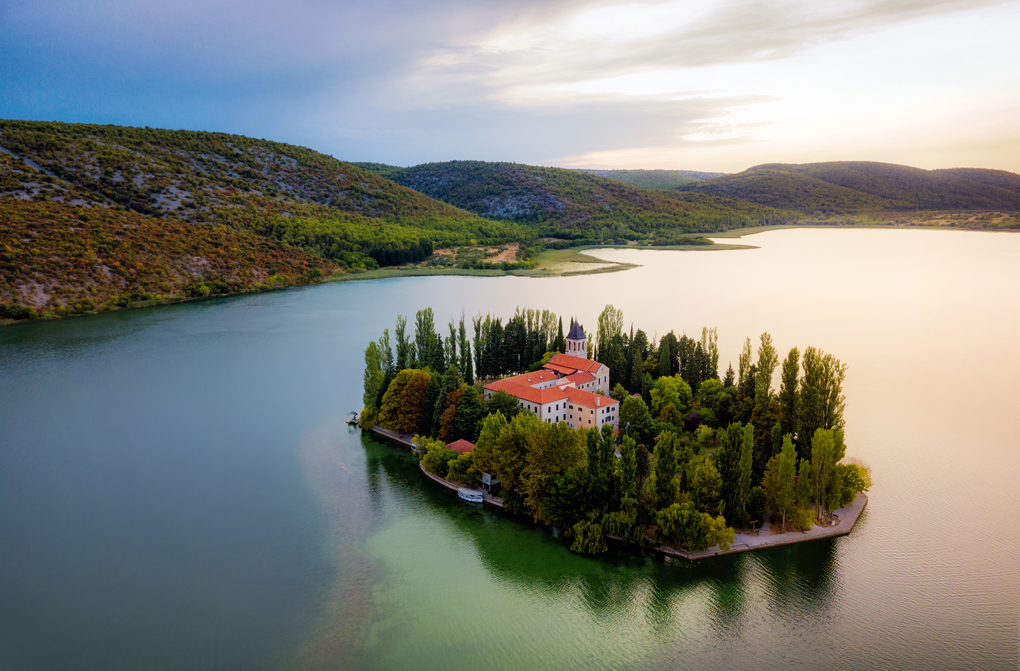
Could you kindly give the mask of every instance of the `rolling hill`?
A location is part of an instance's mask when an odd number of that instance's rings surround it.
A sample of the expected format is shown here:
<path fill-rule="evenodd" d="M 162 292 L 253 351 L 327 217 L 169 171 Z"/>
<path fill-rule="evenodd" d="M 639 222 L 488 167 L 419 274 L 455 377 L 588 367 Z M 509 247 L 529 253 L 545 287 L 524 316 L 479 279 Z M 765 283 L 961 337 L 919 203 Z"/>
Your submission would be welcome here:
<path fill-rule="evenodd" d="M 382 265 L 418 260 L 430 255 L 433 245 L 469 244 L 473 241 L 513 241 L 527 237 L 521 229 L 506 223 L 489 221 L 427 197 L 353 165 L 302 147 L 228 134 L 76 124 L 0 121 L 0 194 L 20 199 L 44 199 L 69 205 L 121 207 L 140 214 L 198 224 L 218 224 L 248 230 L 331 259 L 352 254 L 370 256 Z"/>
<path fill-rule="evenodd" d="M 679 191 L 739 199 L 773 207 L 793 210 L 807 214 L 845 214 L 884 211 L 933 210 L 997 210 L 1014 211 L 1020 209 L 1020 175 L 996 170 L 968 169 L 925 170 L 906 166 L 868 162 L 832 162 L 809 164 L 767 164 L 754 167 L 743 172 L 678 186 Z"/>
<path fill-rule="evenodd" d="M 431 255 L 434 247 L 526 240 L 531 234 L 511 222 L 491 221 L 440 202 L 347 163 L 301 147 L 226 134 L 74 124 L 0 120 L 0 321 L 39 314 L 55 316 L 147 301 L 166 301 L 217 293 L 253 291 L 279 285 L 312 282 L 327 274 L 419 261 Z"/>
<path fill-rule="evenodd" d="M 694 171 L 666 170 L 645 170 L 641 169 L 629 170 L 609 170 L 583 169 L 579 171 L 622 182 L 639 188 L 655 190 L 664 190 L 673 189 L 683 185 L 694 184 L 706 179 L 722 176 L 725 173 L 713 173 Z"/>
<path fill-rule="evenodd" d="M 653 191 L 630 186 L 619 181 L 580 171 L 506 163 L 471 161 L 452 161 L 401 168 L 376 164 L 356 164 L 431 197 L 487 218 L 517 222 L 536 231 L 538 235 L 591 240 L 622 239 L 670 239 L 686 233 L 719 231 L 741 226 L 786 222 L 790 219 L 790 213 L 752 203 L 702 194 L 685 194 L 674 191 Z"/>

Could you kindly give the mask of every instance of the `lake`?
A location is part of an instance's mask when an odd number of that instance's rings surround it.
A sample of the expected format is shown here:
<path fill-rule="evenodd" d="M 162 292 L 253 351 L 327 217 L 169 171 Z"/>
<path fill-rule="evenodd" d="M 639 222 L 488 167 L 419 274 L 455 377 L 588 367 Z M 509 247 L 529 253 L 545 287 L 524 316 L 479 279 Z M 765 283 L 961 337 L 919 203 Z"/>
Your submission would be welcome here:
<path fill-rule="evenodd" d="M 0 669 L 91 669 L 1017 669 L 1020 610 L 1020 542 L 1015 519 L 1020 482 L 1020 235 L 936 230 L 789 230 L 747 236 L 758 249 L 694 252 L 601 249 L 598 258 L 642 264 L 627 272 L 551 279 L 430 277 L 344 283 L 0 328 Z M 790 347 L 816 346 L 847 362 L 847 453 L 870 465 L 875 482 L 867 509 L 851 535 L 691 564 L 620 550 L 596 559 L 575 555 L 546 529 L 458 502 L 454 494 L 423 478 L 409 454 L 345 426 L 346 412 L 360 409 L 364 347 L 400 315 L 433 306 L 439 323 L 488 311 L 509 316 L 519 304 L 577 318 L 592 333 L 607 302 L 623 309 L 626 323 L 658 335 L 718 327 L 721 370 L 736 360 L 745 337 L 770 332 L 782 358 Z"/>

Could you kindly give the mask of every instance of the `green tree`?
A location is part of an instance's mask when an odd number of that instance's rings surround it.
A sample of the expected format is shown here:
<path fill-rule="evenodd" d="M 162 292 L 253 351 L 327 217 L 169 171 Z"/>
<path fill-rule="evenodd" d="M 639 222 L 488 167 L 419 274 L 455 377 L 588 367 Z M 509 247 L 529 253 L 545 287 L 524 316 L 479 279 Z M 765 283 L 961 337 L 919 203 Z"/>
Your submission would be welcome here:
<path fill-rule="evenodd" d="M 572 533 L 575 538 L 569 550 L 582 554 L 597 554 L 607 552 L 607 548 L 602 527 L 598 522 L 584 520 L 576 523 L 572 528 Z"/>
<path fill-rule="evenodd" d="M 380 395 L 380 391 L 385 380 L 385 374 L 380 357 L 377 342 L 369 342 L 365 352 L 365 361 L 363 403 L 365 411 L 371 412 L 375 410 Z"/>
<path fill-rule="evenodd" d="M 514 397 L 501 390 L 491 395 L 486 404 L 486 410 L 488 414 L 492 414 L 496 412 L 502 413 L 508 420 L 512 420 L 515 416 L 521 412 L 522 408 L 519 401 Z"/>
<path fill-rule="evenodd" d="M 598 361 L 611 366 L 610 355 L 611 346 L 614 338 L 622 336 L 623 322 L 623 311 L 615 308 L 611 305 L 606 305 L 598 319 L 596 333 L 596 356 Z"/>
<path fill-rule="evenodd" d="M 628 395 L 621 404 L 620 415 L 620 428 L 628 435 L 632 435 L 639 444 L 649 445 L 651 443 L 654 424 L 647 406 L 643 400 Z"/>
<path fill-rule="evenodd" d="M 785 530 L 787 514 L 795 504 L 796 451 L 790 433 L 783 438 L 782 450 L 769 461 L 763 483 L 770 504 L 775 512 L 779 513 L 782 517 L 782 525 Z"/>
<path fill-rule="evenodd" d="M 750 369 L 753 362 L 753 353 L 751 340 L 748 336 L 746 339 L 738 361 L 738 375 L 737 382 L 738 386 L 743 387 L 751 372 Z"/>
<path fill-rule="evenodd" d="M 588 429 L 586 438 L 587 446 L 587 465 L 592 494 L 597 510 L 604 510 L 609 504 L 612 477 L 615 466 L 615 447 L 614 432 L 611 425 L 607 424 L 600 429 Z"/>
<path fill-rule="evenodd" d="M 458 371 L 454 364 L 450 364 L 441 379 L 441 383 L 439 393 L 434 402 L 432 416 L 432 430 L 431 435 L 439 435 L 442 424 L 442 418 L 444 414 L 450 406 L 453 399 L 451 394 L 460 387 L 460 381 Z"/>
<path fill-rule="evenodd" d="M 473 372 L 471 349 L 467 337 L 465 320 L 463 315 L 459 321 L 458 334 L 458 344 L 460 356 L 458 364 L 460 373 L 465 382 L 470 386 L 474 386 L 474 370 Z"/>
<path fill-rule="evenodd" d="M 439 355 L 440 341 L 435 331 L 434 315 L 431 308 L 425 308 L 416 312 L 415 331 L 415 356 L 419 366 L 429 367 L 436 371 Z M 444 366 L 438 370 L 444 370 Z"/>
<path fill-rule="evenodd" d="M 681 377 L 659 377 L 654 383 L 650 392 L 651 398 L 651 414 L 657 418 L 667 404 L 672 404 L 681 415 L 687 414 L 692 398 L 691 388 Z"/>
<path fill-rule="evenodd" d="M 812 483 L 814 499 L 817 505 L 817 515 L 821 517 L 821 511 L 825 508 L 830 480 L 836 464 L 835 455 L 835 443 L 832 430 L 817 429 L 812 439 Z"/>
<path fill-rule="evenodd" d="M 780 408 L 779 419 L 782 435 L 793 434 L 797 428 L 797 417 L 798 381 L 800 362 L 798 349 L 794 346 L 782 363 L 781 382 L 779 397 L 779 404 Z"/>
<path fill-rule="evenodd" d="M 396 369 L 400 371 L 414 366 L 413 357 L 411 346 L 406 334 L 406 317 L 403 315 L 398 315 L 395 328 L 396 352 Z"/>
<path fill-rule="evenodd" d="M 478 439 L 475 444 L 474 452 L 475 466 L 480 472 L 496 473 L 495 451 L 501 435 L 508 428 L 509 423 L 503 415 L 498 413 L 485 416 L 481 424 Z"/>
<path fill-rule="evenodd" d="M 539 423 L 529 435 L 520 487 L 524 503 L 536 522 L 545 521 L 543 503 L 550 480 L 570 468 L 584 463 L 585 457 L 584 443 L 580 432 L 573 430 L 563 421 L 555 424 Z"/>
<path fill-rule="evenodd" d="M 722 478 L 711 458 L 707 458 L 697 466 L 691 481 L 691 487 L 698 510 L 705 511 L 714 509 L 719 499 L 722 486 Z"/>
<path fill-rule="evenodd" d="M 812 466 L 810 460 L 801 458 L 799 463 L 796 490 L 797 506 L 803 509 L 809 508 L 812 502 Z"/>
<path fill-rule="evenodd" d="M 677 434 L 670 431 L 664 431 L 657 438 L 655 449 L 655 464 L 654 471 L 655 477 L 657 508 L 661 509 L 669 506 L 676 501 L 678 486 L 676 479 L 678 469 L 676 456 L 678 444 Z"/>
<path fill-rule="evenodd" d="M 453 424 L 454 439 L 463 439 L 474 442 L 477 436 L 479 424 L 486 412 L 483 407 L 477 391 L 474 387 L 467 387 L 457 401 L 455 418 Z"/>
<path fill-rule="evenodd" d="M 637 445 L 635 440 L 631 436 L 626 436 L 621 440 L 620 451 L 621 456 L 620 464 L 622 487 L 622 495 L 626 498 L 634 498 L 637 494 L 637 460 L 636 451 Z"/>
<path fill-rule="evenodd" d="M 841 480 L 843 497 L 841 498 L 840 505 L 845 506 L 853 502 L 858 492 L 865 492 L 869 490 L 873 483 L 870 473 L 867 468 L 860 464 L 856 463 L 839 463 L 838 469 Z"/>

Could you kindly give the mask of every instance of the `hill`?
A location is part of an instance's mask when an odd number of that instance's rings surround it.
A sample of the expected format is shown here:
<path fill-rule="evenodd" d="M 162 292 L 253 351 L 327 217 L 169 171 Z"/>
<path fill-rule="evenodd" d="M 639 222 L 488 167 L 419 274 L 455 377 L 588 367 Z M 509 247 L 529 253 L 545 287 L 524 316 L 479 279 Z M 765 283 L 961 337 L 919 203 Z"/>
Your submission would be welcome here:
<path fill-rule="evenodd" d="M 640 189 L 615 180 L 580 171 L 515 164 L 472 161 L 453 161 L 400 168 L 375 164 L 357 164 L 385 175 L 396 182 L 436 199 L 490 219 L 517 222 L 543 235 L 581 240 L 634 239 L 670 240 L 687 233 L 720 231 L 742 226 L 784 222 L 790 218 L 789 213 L 751 203 L 707 195 Z"/>
<path fill-rule="evenodd" d="M 768 164 L 757 166 L 743 172 L 679 186 L 677 190 L 739 199 L 773 207 L 794 210 L 807 214 L 846 214 L 882 211 L 933 210 L 1020 210 L 1020 176 L 1002 171 L 975 169 L 927 170 L 898 165 L 868 162 L 831 162 L 810 164 Z"/>
<path fill-rule="evenodd" d="M 502 222 L 493 222 L 427 197 L 353 165 L 302 147 L 228 134 L 80 124 L 0 121 L 0 195 L 91 207 L 121 207 L 143 215 L 250 231 L 330 259 L 366 255 L 383 265 L 420 260 L 430 255 L 433 245 L 522 240 L 527 235 L 518 227 Z"/>
<path fill-rule="evenodd" d="M 275 242 L 246 231 L 236 231 L 220 226 L 198 226 L 171 219 L 163 220 L 118 208 L 91 207 L 48 201 L 26 201 L 9 197 L 0 199 L 0 320 L 66 315 L 150 301 L 161 302 L 218 294 L 256 291 L 277 286 L 311 282 L 337 269 L 335 264 L 309 252 Z"/>
<path fill-rule="evenodd" d="M 674 189 L 682 185 L 693 184 L 706 179 L 722 176 L 724 173 L 713 173 L 694 171 L 662 170 L 602 170 L 586 169 L 578 171 L 622 182 L 639 188 L 657 190 L 663 190 Z"/>

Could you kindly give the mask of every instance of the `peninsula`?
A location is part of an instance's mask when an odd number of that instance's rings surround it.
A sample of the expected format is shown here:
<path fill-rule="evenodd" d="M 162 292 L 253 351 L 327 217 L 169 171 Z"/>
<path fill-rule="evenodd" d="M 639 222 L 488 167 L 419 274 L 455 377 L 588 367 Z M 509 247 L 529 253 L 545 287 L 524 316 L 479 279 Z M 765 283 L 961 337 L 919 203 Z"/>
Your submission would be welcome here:
<path fill-rule="evenodd" d="M 761 334 L 756 352 L 748 337 L 735 372 L 731 364 L 720 377 L 716 329 L 703 328 L 699 340 L 671 332 L 652 343 L 642 329 L 623 331 L 623 312 L 608 305 L 599 317 L 594 343 L 575 319 L 564 335 L 563 320 L 552 312 L 520 309 L 505 322 L 492 314 L 450 324 L 446 338 L 437 331 L 431 308 L 418 311 L 411 334 L 405 316 L 398 317 L 391 342 L 389 330 L 367 346 L 361 426 L 414 448 L 427 475 L 451 488 L 481 488 L 490 504 L 564 530 L 574 552 L 594 554 L 606 551 L 607 538 L 657 549 L 669 555 L 694 559 L 849 533 L 866 503 L 871 473 L 860 463 L 845 459 L 843 383 L 847 366 L 817 348 L 792 349 L 781 362 L 768 332 Z M 782 383 L 777 391 L 771 382 L 778 367 Z"/>

